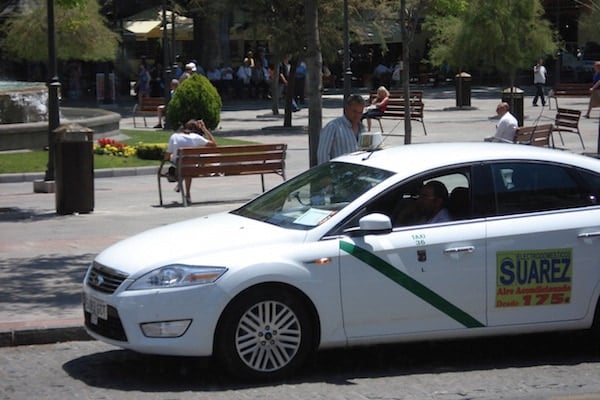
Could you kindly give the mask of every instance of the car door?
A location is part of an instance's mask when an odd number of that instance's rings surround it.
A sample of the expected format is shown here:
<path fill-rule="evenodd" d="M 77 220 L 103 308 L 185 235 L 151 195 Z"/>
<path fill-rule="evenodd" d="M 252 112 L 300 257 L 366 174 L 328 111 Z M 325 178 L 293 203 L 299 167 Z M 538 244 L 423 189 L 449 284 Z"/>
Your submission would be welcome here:
<path fill-rule="evenodd" d="M 436 334 L 443 331 L 469 329 L 483 326 L 486 322 L 485 219 L 467 219 L 429 224 L 416 224 L 395 227 L 391 232 L 367 234 L 360 236 L 346 235 L 340 239 L 340 271 L 342 303 L 345 329 L 350 341 L 368 341 L 373 338 L 388 336 L 390 341 L 396 336 L 423 333 Z M 413 182 L 409 182 L 394 192 L 394 197 L 399 193 L 406 201 Z M 386 207 L 367 207 L 367 212 L 376 211 L 384 213 Z M 457 175 L 448 173 L 445 177 L 454 177 Z M 418 183 L 426 181 L 419 177 Z"/>
<path fill-rule="evenodd" d="M 488 299 L 488 321 L 490 326 L 505 326 L 518 324 L 547 323 L 582 319 L 590 311 L 592 296 L 599 282 L 600 266 L 599 255 L 600 209 L 596 204 L 595 195 L 585 188 L 576 170 L 565 166 L 546 163 L 507 162 L 490 165 L 496 200 L 496 216 L 488 219 L 487 226 L 488 253 L 487 260 L 491 273 L 487 276 L 490 295 Z"/>

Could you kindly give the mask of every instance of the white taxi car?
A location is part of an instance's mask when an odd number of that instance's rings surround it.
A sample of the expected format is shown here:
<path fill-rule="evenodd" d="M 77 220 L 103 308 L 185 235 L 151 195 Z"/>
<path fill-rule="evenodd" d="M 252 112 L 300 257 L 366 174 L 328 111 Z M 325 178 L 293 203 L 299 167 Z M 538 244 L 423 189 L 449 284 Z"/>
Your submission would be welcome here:
<path fill-rule="evenodd" d="M 308 170 L 231 212 L 209 215 L 148 231 L 114 245 L 96 256 L 84 279 L 85 327 L 93 337 L 113 345 L 145 353 L 190 356 L 214 356 L 229 372 L 249 378 L 273 378 L 290 374 L 318 349 L 369 344 L 590 328 L 600 324 L 600 160 L 563 151 L 521 145 L 490 143 L 445 143 L 412 145 L 347 155 Z M 436 201 L 444 217 L 428 222 L 421 201 Z M 443 192 L 433 195 L 422 190 L 433 180 Z"/>

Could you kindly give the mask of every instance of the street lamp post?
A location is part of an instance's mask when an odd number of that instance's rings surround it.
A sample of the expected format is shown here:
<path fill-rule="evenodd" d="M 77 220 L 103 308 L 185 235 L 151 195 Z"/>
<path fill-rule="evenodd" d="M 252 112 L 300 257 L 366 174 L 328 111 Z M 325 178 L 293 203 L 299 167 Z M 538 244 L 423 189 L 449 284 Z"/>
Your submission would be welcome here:
<path fill-rule="evenodd" d="M 559 49 L 556 55 L 555 70 L 555 83 L 560 83 L 561 77 L 561 67 L 562 49 Z M 560 0 L 556 0 L 555 4 L 556 6 L 556 29 L 560 34 Z"/>
<path fill-rule="evenodd" d="M 170 86 L 167 82 L 169 81 L 170 71 L 169 48 L 168 40 L 167 21 L 167 15 L 166 17 L 167 9 L 166 0 L 163 0 L 162 5 L 162 41 L 163 51 L 162 74 L 162 79 L 164 87 L 164 95 L 165 99 L 169 100 L 170 94 Z"/>
<path fill-rule="evenodd" d="M 176 52 L 176 35 L 175 31 L 176 27 L 176 15 L 173 9 L 171 15 L 171 24 L 172 28 L 171 33 L 171 46 L 170 61 L 172 62 L 171 71 L 171 78 L 178 78 L 177 73 L 178 66 Z"/>
<path fill-rule="evenodd" d="M 53 181 L 55 177 L 55 170 L 54 163 L 55 149 L 54 130 L 59 127 L 60 123 L 59 106 L 59 93 L 61 85 L 57 73 L 57 65 L 55 39 L 54 10 L 53 0 L 47 0 L 47 14 L 48 36 L 48 70 L 49 74 L 48 87 L 48 119 L 49 123 L 48 128 L 48 162 L 44 180 L 47 181 Z"/>
<path fill-rule="evenodd" d="M 343 26 L 344 34 L 344 86 L 344 103 L 350 95 L 351 87 L 352 73 L 350 65 L 350 58 L 349 35 L 348 10 L 348 0 L 344 0 L 343 9 L 344 22 Z"/>

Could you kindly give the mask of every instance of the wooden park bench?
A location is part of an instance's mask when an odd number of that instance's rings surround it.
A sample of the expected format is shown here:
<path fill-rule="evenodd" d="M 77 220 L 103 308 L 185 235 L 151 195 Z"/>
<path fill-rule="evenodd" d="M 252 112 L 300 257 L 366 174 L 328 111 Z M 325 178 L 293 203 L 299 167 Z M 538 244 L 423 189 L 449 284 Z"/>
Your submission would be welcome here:
<path fill-rule="evenodd" d="M 585 83 L 557 83 L 550 91 L 548 95 L 549 101 L 549 106 L 551 109 L 551 99 L 554 98 L 556 107 L 558 110 L 558 97 L 584 97 L 589 98 L 591 84 Z"/>
<path fill-rule="evenodd" d="M 381 130 L 383 133 L 383 129 L 381 119 L 405 119 L 405 102 L 403 90 L 390 90 L 390 95 L 387 108 L 383 115 L 384 116 L 374 118 L 379 124 Z M 419 90 L 411 90 L 409 96 L 410 116 L 410 120 L 418 121 L 422 124 L 425 136 L 427 134 L 426 128 L 424 122 L 424 114 L 423 91 Z M 376 97 L 376 92 L 371 92 L 369 100 L 369 105 L 374 97 Z"/>
<path fill-rule="evenodd" d="M 240 145 L 209 147 L 183 147 L 178 149 L 175 170 L 175 177 L 179 185 L 183 205 L 187 206 L 188 193 L 185 193 L 185 187 L 183 183 L 185 178 L 216 177 L 238 175 L 261 175 L 262 192 L 265 191 L 264 174 L 277 174 L 285 180 L 285 163 L 287 144 L 251 144 L 249 145 Z M 168 167 L 172 164 L 165 159 L 159 167 L 157 175 L 160 206 L 163 205 L 161 178 L 169 178 Z"/>
<path fill-rule="evenodd" d="M 148 127 L 146 117 L 149 116 L 157 117 L 157 106 L 166 104 L 164 97 L 140 97 L 137 103 L 133 107 L 132 113 L 133 115 L 133 121 L 134 127 L 137 127 L 136 122 L 136 116 L 142 116 L 144 123 L 144 127 Z"/>
<path fill-rule="evenodd" d="M 514 143 L 518 144 L 522 144 L 536 146 L 553 147 L 552 138 L 553 124 L 543 124 L 545 125 L 525 126 L 518 127 L 515 134 Z"/>

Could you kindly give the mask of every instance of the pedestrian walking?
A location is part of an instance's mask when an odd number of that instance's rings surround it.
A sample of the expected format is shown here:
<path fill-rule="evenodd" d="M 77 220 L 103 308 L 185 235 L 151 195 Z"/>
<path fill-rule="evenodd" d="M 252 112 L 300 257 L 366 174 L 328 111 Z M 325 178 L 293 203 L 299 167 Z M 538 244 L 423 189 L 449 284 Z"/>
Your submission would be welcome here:
<path fill-rule="evenodd" d="M 543 89 L 546 83 L 547 71 L 543 64 L 543 60 L 539 59 L 537 63 L 533 68 L 534 74 L 534 83 L 536 91 L 533 101 L 533 106 L 537 106 L 538 98 L 541 100 L 542 106 L 546 105 Z"/>

